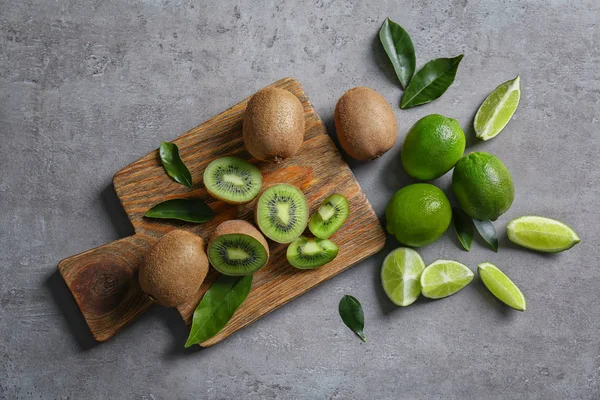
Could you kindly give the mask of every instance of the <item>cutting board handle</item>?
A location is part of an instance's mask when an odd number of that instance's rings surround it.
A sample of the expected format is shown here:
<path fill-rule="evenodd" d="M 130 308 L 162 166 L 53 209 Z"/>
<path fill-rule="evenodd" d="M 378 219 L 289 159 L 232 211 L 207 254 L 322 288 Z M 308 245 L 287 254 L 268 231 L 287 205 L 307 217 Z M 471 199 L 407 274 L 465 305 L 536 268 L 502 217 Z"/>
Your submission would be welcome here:
<path fill-rule="evenodd" d="M 57 267 L 71 291 L 95 339 L 101 341 L 108 339 L 148 308 L 152 303 L 144 294 L 139 285 L 137 272 L 147 252 L 157 240 L 153 238 L 139 233 L 131 236 L 62 260 Z"/>

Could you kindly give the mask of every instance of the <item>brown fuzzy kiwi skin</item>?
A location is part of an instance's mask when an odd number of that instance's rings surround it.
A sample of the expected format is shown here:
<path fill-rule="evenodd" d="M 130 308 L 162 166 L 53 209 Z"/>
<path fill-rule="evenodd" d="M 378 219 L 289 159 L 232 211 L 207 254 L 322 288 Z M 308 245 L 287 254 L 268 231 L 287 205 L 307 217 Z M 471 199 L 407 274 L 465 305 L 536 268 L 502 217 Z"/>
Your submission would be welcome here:
<path fill-rule="evenodd" d="M 248 103 L 243 122 L 243 137 L 246 148 L 251 155 L 258 160 L 279 162 L 296 154 L 303 143 L 305 128 L 304 112 L 302 104 L 294 94 L 284 89 L 272 87 L 268 87 L 257 92 Z"/>
<path fill-rule="evenodd" d="M 208 247 L 210 247 L 212 243 L 217 237 L 228 234 L 244 234 L 252 237 L 259 241 L 263 246 L 267 253 L 267 257 L 269 257 L 269 247 L 267 242 L 265 238 L 259 230 L 253 226 L 250 222 L 243 220 L 229 220 L 221 223 L 215 230 L 211 236 L 209 242 Z"/>
<path fill-rule="evenodd" d="M 355 159 L 365 161 L 379 157 L 390 149 L 396 141 L 398 128 L 397 120 L 390 105 L 384 97 L 374 90 L 366 87 L 356 87 L 349 90 L 338 100 L 334 114 L 335 124 L 338 138 L 341 146 L 349 156 Z"/>
<path fill-rule="evenodd" d="M 139 271 L 139 281 L 142 289 L 150 299 L 161 305 L 168 307 L 176 307 L 190 301 L 197 292 L 208 273 L 209 263 L 205 252 L 203 239 L 189 232 L 181 230 L 173 230 L 162 237 L 147 254 L 144 262 Z"/>

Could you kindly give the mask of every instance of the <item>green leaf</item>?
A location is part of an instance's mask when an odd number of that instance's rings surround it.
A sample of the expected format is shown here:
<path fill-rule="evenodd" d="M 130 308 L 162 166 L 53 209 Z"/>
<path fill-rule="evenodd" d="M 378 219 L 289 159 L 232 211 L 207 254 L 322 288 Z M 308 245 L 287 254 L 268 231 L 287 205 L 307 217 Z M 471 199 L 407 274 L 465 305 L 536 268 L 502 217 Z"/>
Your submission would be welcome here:
<path fill-rule="evenodd" d="M 481 236 L 486 242 L 493 251 L 498 252 L 498 240 L 496 231 L 491 221 L 487 220 L 480 220 L 473 218 L 473 222 L 477 230 Z"/>
<path fill-rule="evenodd" d="M 145 216 L 150 218 L 167 219 L 175 219 L 195 223 L 200 223 L 208 221 L 214 217 L 214 212 L 204 201 L 197 199 L 174 199 L 165 201 L 154 206 L 146 212 Z"/>
<path fill-rule="evenodd" d="M 379 38 L 392 64 L 403 90 L 407 87 L 414 73 L 416 65 L 416 59 L 414 47 L 411 39 L 408 33 L 398 24 L 386 18 L 379 31 Z"/>
<path fill-rule="evenodd" d="M 363 331 L 364 329 L 364 314 L 360 303 L 355 297 L 348 295 L 344 295 L 339 304 L 339 313 L 344 323 L 353 331 L 366 343 L 366 338 Z"/>
<path fill-rule="evenodd" d="M 173 143 L 162 142 L 159 149 L 159 152 L 162 163 L 168 175 L 173 178 L 177 182 L 183 184 L 191 189 L 192 185 L 192 177 L 190 172 L 179 156 L 178 146 Z"/>
<path fill-rule="evenodd" d="M 237 309 L 245 300 L 251 288 L 253 275 L 249 275 L 241 277 L 237 277 L 222 275 L 212 285 L 204 295 L 201 301 L 194 312 L 190 334 L 185 344 L 186 349 L 195 344 L 201 343 L 215 336 L 229 321 Z"/>
<path fill-rule="evenodd" d="M 453 58 L 441 58 L 430 61 L 414 76 L 402 97 L 400 107 L 404 109 L 428 103 L 442 96 L 454 81 L 458 66 L 464 56 L 462 54 Z"/>
<path fill-rule="evenodd" d="M 458 207 L 453 207 L 453 223 L 455 231 L 459 240 L 463 247 L 466 251 L 470 251 L 472 243 L 473 235 L 473 222 L 471 218 Z"/>

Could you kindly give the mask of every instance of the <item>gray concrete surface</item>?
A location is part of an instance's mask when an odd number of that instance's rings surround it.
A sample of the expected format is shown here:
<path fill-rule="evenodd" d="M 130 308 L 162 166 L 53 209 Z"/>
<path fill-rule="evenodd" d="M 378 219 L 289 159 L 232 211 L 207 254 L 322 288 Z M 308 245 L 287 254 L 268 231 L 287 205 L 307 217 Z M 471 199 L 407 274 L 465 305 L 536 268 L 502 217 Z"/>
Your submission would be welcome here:
<path fill-rule="evenodd" d="M 441 398 L 446 399 L 600 399 L 600 271 L 598 267 L 600 86 L 600 4 L 596 1 L 358 1 L 312 0 L 299 2 L 154 0 L 4 1 L 0 1 L 0 316 L 0 398 L 13 399 L 399 399 Z M 404 134 L 415 121 L 426 114 L 440 113 L 457 118 L 470 136 L 471 117 L 490 90 L 518 74 L 522 77 L 522 100 L 515 117 L 503 134 L 490 142 L 473 144 L 470 150 L 487 150 L 499 156 L 512 172 L 516 186 L 515 205 L 495 224 L 502 237 L 500 253 L 494 254 L 477 239 L 470 254 L 461 250 L 450 230 L 440 241 L 420 250 L 427 263 L 443 257 L 461 261 L 472 267 L 486 259 L 504 268 L 527 295 L 528 309 L 524 314 L 508 310 L 492 298 L 477 279 L 459 294 L 441 301 L 422 301 L 406 309 L 394 308 L 380 289 L 379 266 L 387 251 L 399 245 L 390 237 L 386 250 L 305 295 L 216 346 L 202 351 L 183 351 L 186 330 L 175 311 L 156 307 L 111 340 L 96 346 L 55 267 L 60 259 L 132 233 L 110 187 L 112 175 L 120 168 L 217 113 L 278 78 L 292 75 L 300 80 L 333 135 L 332 117 L 336 99 L 351 86 L 367 85 L 381 92 L 393 105 L 400 125 L 398 143 L 382 159 L 369 163 L 350 163 L 379 216 L 393 192 L 409 181 L 401 169 L 399 152 Z M 397 107 L 401 94 L 375 37 L 381 23 L 388 16 L 402 24 L 412 35 L 420 65 L 435 57 L 465 54 L 454 85 L 435 103 L 405 111 Z M 510 218 L 528 214 L 548 215 L 566 221 L 581 234 L 582 244 L 561 255 L 541 255 L 511 246 L 503 231 Z M 339 321 L 336 303 L 347 292 L 361 299 L 365 310 L 367 343 L 362 343 Z M 449 175 L 437 182 L 447 190 Z"/>

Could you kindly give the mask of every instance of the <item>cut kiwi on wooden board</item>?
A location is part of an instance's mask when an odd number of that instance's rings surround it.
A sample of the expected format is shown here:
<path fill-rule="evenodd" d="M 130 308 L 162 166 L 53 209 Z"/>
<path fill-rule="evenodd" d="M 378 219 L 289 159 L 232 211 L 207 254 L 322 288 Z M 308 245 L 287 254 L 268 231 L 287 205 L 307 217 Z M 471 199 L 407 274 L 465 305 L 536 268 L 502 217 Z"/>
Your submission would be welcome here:
<path fill-rule="evenodd" d="M 222 223 L 217 227 L 208 245 L 208 257 L 211 264 L 214 268 L 225 275 L 240 276 L 252 274 L 266 265 L 269 257 L 268 243 L 262 235 L 253 225 L 246 221 L 242 220 L 230 220 Z"/>
<path fill-rule="evenodd" d="M 257 167 L 247 161 L 237 157 L 230 156 L 219 158 L 211 162 L 205 169 L 203 176 L 205 186 L 210 195 L 217 199 L 233 204 L 240 204 L 249 202 L 258 195 L 262 187 L 262 175 Z"/>
<path fill-rule="evenodd" d="M 318 238 L 323 239 L 327 239 L 337 232 L 348 218 L 350 210 L 348 201 L 345 196 L 338 194 L 333 194 L 326 198 L 315 213 L 310 218 L 308 226 L 311 233 Z"/>
<path fill-rule="evenodd" d="M 332 261 L 338 255 L 338 246 L 328 239 L 310 238 L 302 236 L 289 245 L 286 254 L 288 262 L 295 267 L 301 269 L 313 269 L 324 265 Z"/>
<path fill-rule="evenodd" d="M 293 185 L 285 184 L 276 184 L 265 190 L 258 200 L 256 208 L 256 222 L 263 233 L 272 240 L 279 243 L 290 243 L 299 237 L 305 231 L 308 221 L 308 207 L 306 199 L 302 191 Z"/>

